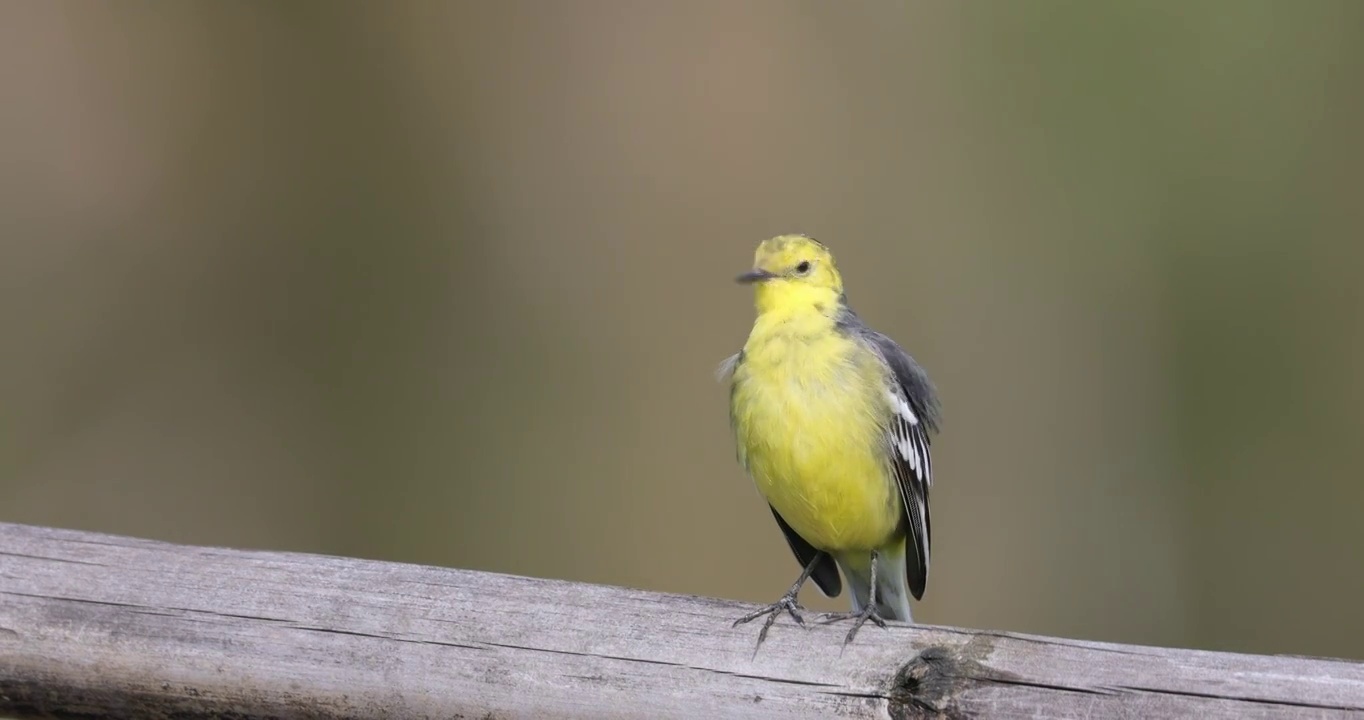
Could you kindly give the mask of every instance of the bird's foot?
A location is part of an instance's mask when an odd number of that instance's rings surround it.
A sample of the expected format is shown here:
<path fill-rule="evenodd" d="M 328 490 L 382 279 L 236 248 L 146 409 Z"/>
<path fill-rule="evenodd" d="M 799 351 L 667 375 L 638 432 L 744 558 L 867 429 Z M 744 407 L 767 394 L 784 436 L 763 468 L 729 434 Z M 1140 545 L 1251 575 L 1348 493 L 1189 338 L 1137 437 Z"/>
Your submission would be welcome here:
<path fill-rule="evenodd" d="M 866 607 L 860 611 L 854 612 L 826 614 L 821 620 L 821 624 L 828 624 L 845 620 L 850 620 L 854 623 L 845 637 L 844 644 L 845 648 L 854 638 L 862 626 L 869 621 L 882 628 L 886 628 L 886 622 L 877 611 L 874 603 L 869 603 Z"/>
<path fill-rule="evenodd" d="M 760 617 L 766 616 L 766 619 L 760 631 L 757 644 L 759 647 L 765 639 L 769 630 L 783 612 L 789 614 L 798 625 L 805 627 L 804 619 L 800 613 L 805 610 L 796 602 L 796 593 L 790 591 L 774 603 L 738 619 L 733 623 L 732 628 L 750 622 Z"/>

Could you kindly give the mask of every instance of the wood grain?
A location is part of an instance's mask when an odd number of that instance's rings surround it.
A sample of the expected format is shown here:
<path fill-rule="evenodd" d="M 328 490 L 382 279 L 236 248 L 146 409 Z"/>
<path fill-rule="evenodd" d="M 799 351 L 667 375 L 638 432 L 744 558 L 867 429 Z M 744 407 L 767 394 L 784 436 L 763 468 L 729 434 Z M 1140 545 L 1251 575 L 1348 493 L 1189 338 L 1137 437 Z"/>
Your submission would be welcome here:
<path fill-rule="evenodd" d="M 756 627 L 729 628 L 750 606 L 729 601 L 468 571 L 323 556 L 182 546 L 122 537 L 0 523 L 0 716 L 128 719 L 257 718 L 629 719 L 714 718 L 1329 718 L 1364 717 L 1364 664 L 1340 660 L 1246 655 L 1119 645 L 928 626 L 865 627 L 852 646 L 841 652 L 842 626 L 802 629 L 782 620 L 755 656 Z"/>

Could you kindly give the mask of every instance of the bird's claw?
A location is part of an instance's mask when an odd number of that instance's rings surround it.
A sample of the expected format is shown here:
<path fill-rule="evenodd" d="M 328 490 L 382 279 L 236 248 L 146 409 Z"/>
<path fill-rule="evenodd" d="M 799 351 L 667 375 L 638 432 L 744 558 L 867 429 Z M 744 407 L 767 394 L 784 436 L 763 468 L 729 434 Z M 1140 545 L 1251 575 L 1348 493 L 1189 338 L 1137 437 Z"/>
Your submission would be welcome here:
<path fill-rule="evenodd" d="M 855 637 L 857 633 L 864 624 L 869 621 L 882 628 L 887 628 L 886 622 L 877 611 L 875 604 L 870 603 L 862 610 L 857 612 L 837 613 L 826 614 L 821 620 L 821 624 L 829 624 L 845 620 L 852 620 L 853 624 L 844 639 L 843 646 L 847 646 Z"/>
<path fill-rule="evenodd" d="M 798 625 L 806 627 L 804 617 L 800 614 L 804 609 L 797 603 L 795 594 L 788 593 L 774 603 L 738 619 L 733 623 L 732 628 L 750 622 L 760 617 L 767 616 L 759 634 L 757 645 L 761 645 L 765 639 L 769 630 L 775 623 L 778 617 L 784 613 L 789 614 Z"/>

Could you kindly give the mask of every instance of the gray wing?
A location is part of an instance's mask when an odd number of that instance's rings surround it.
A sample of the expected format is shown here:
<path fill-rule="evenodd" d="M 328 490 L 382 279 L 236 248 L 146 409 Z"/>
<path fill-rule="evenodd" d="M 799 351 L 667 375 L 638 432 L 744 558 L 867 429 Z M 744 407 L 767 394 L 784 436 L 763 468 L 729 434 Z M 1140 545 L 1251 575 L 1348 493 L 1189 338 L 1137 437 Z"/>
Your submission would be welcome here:
<path fill-rule="evenodd" d="M 909 533 L 909 550 L 906 554 L 907 574 L 910 589 L 916 601 L 922 597 L 929 569 L 931 534 L 929 492 L 932 482 L 929 432 L 937 432 L 940 413 L 935 391 L 924 370 L 889 337 L 861 326 L 859 335 L 880 354 L 892 372 L 894 381 L 887 391 L 894 415 L 888 426 L 888 448 L 892 455 L 892 465 L 905 510 Z"/>

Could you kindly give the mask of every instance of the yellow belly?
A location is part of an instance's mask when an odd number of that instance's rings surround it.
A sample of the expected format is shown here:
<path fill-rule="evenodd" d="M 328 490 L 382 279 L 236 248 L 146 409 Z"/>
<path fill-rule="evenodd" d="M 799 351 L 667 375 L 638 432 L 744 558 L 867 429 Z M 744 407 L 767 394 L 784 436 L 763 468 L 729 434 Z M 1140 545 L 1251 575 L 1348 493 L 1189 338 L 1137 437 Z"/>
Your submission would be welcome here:
<path fill-rule="evenodd" d="M 889 469 L 881 426 L 877 423 L 886 403 L 879 366 L 849 361 L 850 349 L 831 339 L 826 346 L 787 346 L 771 358 L 751 353 L 736 373 L 733 401 L 740 453 L 760 492 L 796 533 L 818 549 L 833 552 L 876 549 L 897 537 L 902 513 L 900 497 Z"/>

